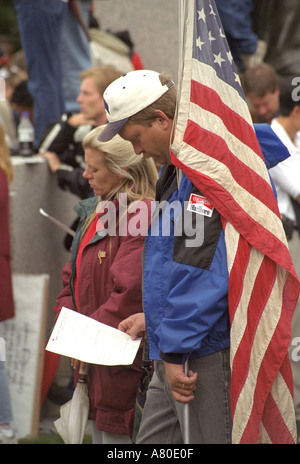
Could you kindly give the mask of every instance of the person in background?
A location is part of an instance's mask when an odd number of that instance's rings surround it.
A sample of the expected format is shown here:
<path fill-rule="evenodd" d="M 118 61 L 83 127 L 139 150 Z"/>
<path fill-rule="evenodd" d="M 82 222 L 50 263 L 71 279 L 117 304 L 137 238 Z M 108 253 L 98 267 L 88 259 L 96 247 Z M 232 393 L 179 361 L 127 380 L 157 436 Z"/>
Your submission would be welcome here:
<path fill-rule="evenodd" d="M 28 75 L 28 80 L 29 90 L 34 99 L 34 117 L 35 145 L 38 145 L 43 132 L 49 124 L 60 118 L 65 111 L 62 83 L 62 75 L 60 51 L 60 39 L 65 16 L 68 6 L 66 1 L 62 0 L 53 0 L 49 1 L 39 0 L 14 0 L 22 46 L 25 54 L 26 68 Z"/>
<path fill-rule="evenodd" d="M 1 276 L 0 281 L 0 321 L 4 321 L 13 318 L 15 314 L 14 300 L 13 296 L 10 248 L 9 215 L 9 194 L 8 185 L 11 181 L 13 177 L 13 171 L 9 156 L 9 151 L 5 139 L 3 127 L 0 124 L 0 272 Z M 0 357 L 0 443 L 12 443 L 14 438 L 14 431 L 10 424 L 13 419 L 7 372 L 4 359 Z"/>
<path fill-rule="evenodd" d="M 34 114 L 34 102 L 33 98 L 28 89 L 28 80 L 23 80 L 17 85 L 12 94 L 10 102 L 12 108 L 15 116 L 15 122 L 17 127 L 19 123 L 21 118 L 22 112 L 28 112 L 30 120 L 33 124 Z"/>
<path fill-rule="evenodd" d="M 12 108 L 11 102 L 12 96 L 15 90 L 20 83 L 28 78 L 26 71 L 13 62 L 6 65 L 0 69 L 0 77 L 5 81 L 5 101 L 2 101 L 0 105 L 0 123 L 2 124 L 5 134 L 6 141 L 12 154 L 17 154 L 18 149 L 17 136 L 17 125 L 19 121 L 18 113 Z M 13 61 L 15 58 L 14 54 Z"/>
<path fill-rule="evenodd" d="M 277 116 L 279 109 L 279 96 L 280 90 L 278 78 L 274 69 L 268 63 L 261 63 L 255 66 L 248 67 L 241 76 L 241 81 L 242 85 L 253 121 L 255 123 L 265 123 L 270 124 L 273 118 Z"/>
<path fill-rule="evenodd" d="M 85 168 L 84 153 L 82 146 L 82 141 L 85 135 L 95 126 L 99 126 L 107 121 L 104 105 L 103 96 L 105 88 L 113 81 L 122 74 L 112 66 L 96 66 L 83 71 L 80 75 L 81 86 L 77 100 L 80 106 L 81 112 L 76 114 L 68 115 L 64 114 L 59 121 L 51 126 L 44 134 L 38 149 L 39 153 L 47 159 L 50 170 L 56 175 L 59 187 L 64 190 L 68 190 L 81 198 L 86 198 L 90 193 L 90 187 L 87 180 L 81 176 Z"/>
<path fill-rule="evenodd" d="M 300 221 L 298 225 L 297 223 L 300 219 L 297 215 L 300 207 L 300 105 L 299 96 L 297 96 L 297 91 L 299 94 L 299 84 L 297 89 L 297 85 L 298 77 L 286 79 L 280 89 L 280 95 L 279 99 L 280 103 L 279 113 L 277 117 L 272 120 L 271 127 L 287 148 L 291 156 L 269 170 L 275 185 L 277 194 L 279 209 L 282 217 L 288 241 L 299 235 L 296 229 L 300 230 Z"/>
<path fill-rule="evenodd" d="M 81 72 L 92 67 L 91 53 L 90 52 L 88 31 L 90 11 L 92 2 L 91 0 L 69 0 L 67 9 L 64 20 L 64 24 L 62 29 L 60 49 L 62 70 L 62 81 L 65 107 L 65 111 L 75 113 L 80 111 L 80 106 L 76 99 L 80 91 L 80 80 L 79 76 Z"/>
<path fill-rule="evenodd" d="M 216 0 L 216 4 L 220 17 L 234 61 L 239 71 L 241 72 L 245 70 L 245 63 L 255 56 L 259 43 L 258 38 L 253 29 L 252 23 L 253 1 L 251 0 L 244 0 L 244 2 L 235 1 L 229 2 L 225 0 Z"/>
<path fill-rule="evenodd" d="M 75 209 L 81 219 L 72 244 L 71 258 L 63 270 L 63 289 L 57 299 L 58 311 L 64 306 L 117 329 L 120 321 L 132 314 L 142 312 L 142 252 L 145 238 L 151 218 L 151 207 L 158 175 L 153 160 L 136 157 L 131 144 L 117 136 L 107 143 L 98 142 L 98 138 L 103 128 L 102 126 L 93 130 L 84 137 L 83 144 L 85 154 L 86 168 L 83 175 L 88 181 L 94 192 L 94 196 L 80 201 Z M 130 444 L 132 436 L 136 395 L 141 372 L 141 352 L 139 352 L 133 364 L 129 366 L 116 366 L 90 365 L 88 375 L 89 395 L 93 425 L 93 443 L 113 444 Z M 76 379 L 81 363 L 77 360 L 72 360 Z M 117 216 L 111 222 L 107 212 L 113 210 Z M 136 223 L 136 229 L 131 227 Z"/>

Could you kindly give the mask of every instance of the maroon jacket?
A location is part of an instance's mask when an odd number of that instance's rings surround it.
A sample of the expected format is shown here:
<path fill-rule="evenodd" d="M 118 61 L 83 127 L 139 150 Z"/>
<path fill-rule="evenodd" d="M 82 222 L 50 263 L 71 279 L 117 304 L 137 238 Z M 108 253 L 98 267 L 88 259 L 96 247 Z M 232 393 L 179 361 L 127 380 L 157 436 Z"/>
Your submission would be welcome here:
<path fill-rule="evenodd" d="M 142 216 L 140 211 L 127 215 L 126 222 L 128 226 L 135 224 L 135 220 L 141 219 L 138 226 L 143 228 L 141 235 L 133 236 L 129 234 L 120 236 L 117 229 L 117 235 L 103 237 L 96 235 L 83 250 L 78 279 L 78 303 L 80 313 L 87 315 L 107 325 L 117 328 L 119 323 L 130 315 L 142 311 L 142 253 L 145 237 L 151 217 L 151 201 L 145 201 Z M 91 365 L 89 371 L 89 396 L 91 404 L 92 419 L 96 420 L 97 429 L 110 433 L 131 435 L 134 417 L 134 410 L 137 388 L 141 372 L 141 352 L 139 352 L 132 366 L 113 366 Z M 76 270 L 76 261 L 82 220 L 94 209 L 97 198 L 93 197 L 87 200 L 80 201 L 76 209 L 81 219 L 79 226 L 72 245 L 71 259 L 64 268 L 63 273 L 64 288 L 57 300 L 59 309 L 64 306 L 70 309 L 76 309 L 74 293 L 74 277 Z"/>
<path fill-rule="evenodd" d="M 0 169 L 0 322 L 8 319 L 14 317 L 14 305 L 12 283 L 10 247 L 9 220 L 9 198 L 8 183 L 4 172 Z"/>

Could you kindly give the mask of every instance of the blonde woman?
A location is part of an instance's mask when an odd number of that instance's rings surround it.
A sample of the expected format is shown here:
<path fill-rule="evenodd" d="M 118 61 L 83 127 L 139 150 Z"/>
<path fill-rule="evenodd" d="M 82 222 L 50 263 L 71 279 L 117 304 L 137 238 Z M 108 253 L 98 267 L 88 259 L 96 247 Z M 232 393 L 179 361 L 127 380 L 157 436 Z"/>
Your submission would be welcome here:
<path fill-rule="evenodd" d="M 0 322 L 14 317 L 14 306 L 10 257 L 10 241 L 9 218 L 9 194 L 8 185 L 11 181 L 13 176 L 13 171 L 9 156 L 9 150 L 5 140 L 5 134 L 2 126 L 0 124 L 0 277 Z M 10 423 L 12 420 L 12 412 L 5 363 L 0 357 L 0 443 L 10 443 L 14 435 L 13 429 L 11 428 Z"/>
<path fill-rule="evenodd" d="M 157 179 L 157 171 L 153 161 L 135 155 L 131 144 L 117 136 L 107 143 L 98 141 L 98 137 L 102 130 L 101 126 L 93 130 L 82 140 L 85 153 L 86 168 L 83 175 L 93 189 L 95 196 L 79 202 L 76 208 L 80 221 L 72 246 L 71 257 L 63 272 L 64 288 L 57 300 L 59 310 L 63 305 L 117 329 L 120 322 L 131 314 L 142 311 L 142 252 L 151 216 L 151 207 Z M 111 366 L 93 365 L 89 366 L 89 395 L 94 428 L 93 443 L 131 443 L 135 400 L 140 375 L 141 353 L 139 353 L 132 366 Z M 78 371 L 81 363 L 77 360 L 72 360 L 73 367 Z"/>

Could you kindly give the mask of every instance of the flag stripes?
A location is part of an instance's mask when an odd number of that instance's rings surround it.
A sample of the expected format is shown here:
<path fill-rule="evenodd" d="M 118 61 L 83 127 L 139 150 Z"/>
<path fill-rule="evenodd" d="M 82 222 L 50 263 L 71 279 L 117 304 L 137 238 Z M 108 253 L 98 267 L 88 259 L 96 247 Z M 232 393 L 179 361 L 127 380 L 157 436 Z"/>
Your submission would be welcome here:
<path fill-rule="evenodd" d="M 172 162 L 183 170 L 197 187 L 222 214 L 226 219 L 230 219 L 232 223 L 250 242 L 259 248 L 264 247 L 265 253 L 271 257 L 275 253 L 281 265 L 292 267 L 290 257 L 287 251 L 287 246 L 284 231 L 278 237 L 278 231 L 280 232 L 282 228 L 281 219 L 254 196 L 249 197 L 249 194 L 240 184 L 236 183 L 231 173 L 232 166 L 227 168 L 223 163 L 217 163 L 210 157 L 201 151 L 196 150 L 193 143 L 195 133 L 190 123 L 187 128 L 186 135 L 191 134 L 191 143 L 187 144 L 183 142 L 179 157 L 172 158 Z M 277 210 L 277 205 L 273 203 L 273 209 Z M 268 227 L 266 227 L 266 217 L 268 217 Z M 197 140 L 201 145 L 201 139 Z"/>
<path fill-rule="evenodd" d="M 271 204 L 274 214 L 279 217 L 277 205 L 273 203 L 274 194 L 269 182 L 269 176 L 264 184 L 257 172 L 252 170 L 246 163 L 236 158 L 234 151 L 235 147 L 230 147 L 230 141 L 225 140 L 221 135 L 212 132 L 204 126 L 200 127 L 199 123 L 189 120 L 185 134 L 184 141 L 187 140 L 189 145 L 199 152 L 207 156 L 207 165 L 203 168 L 212 171 L 217 171 L 216 176 L 219 183 L 222 184 L 227 181 L 226 190 L 230 193 L 232 197 L 236 196 L 237 189 L 241 189 L 242 200 L 249 202 L 248 194 L 251 194 L 253 202 L 259 201 L 262 203 L 259 207 L 271 209 L 266 205 Z M 237 143 L 239 151 L 243 150 L 247 151 L 247 147 L 243 148 L 241 144 Z M 210 114 L 206 119 L 207 123 L 204 125 L 208 127 L 211 119 Z M 228 175 L 222 176 L 225 169 Z M 278 221 L 274 218 L 276 222 L 275 226 L 278 227 Z"/>

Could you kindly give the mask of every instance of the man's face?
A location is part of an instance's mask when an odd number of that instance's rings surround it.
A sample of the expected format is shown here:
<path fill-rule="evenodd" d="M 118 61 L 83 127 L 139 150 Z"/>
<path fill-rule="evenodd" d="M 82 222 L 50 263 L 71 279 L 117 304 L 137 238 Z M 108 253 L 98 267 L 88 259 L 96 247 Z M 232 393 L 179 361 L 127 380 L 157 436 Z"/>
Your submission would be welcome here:
<path fill-rule="evenodd" d="M 254 122 L 266 123 L 270 124 L 273 118 L 276 117 L 279 110 L 279 89 L 277 89 L 273 92 L 267 92 L 263 97 L 259 97 L 255 94 L 251 93 L 247 95 L 247 99 L 250 111 Z"/>
<path fill-rule="evenodd" d="M 124 126 L 119 133 L 122 138 L 131 142 L 133 146 L 134 150 L 137 155 L 143 155 L 146 157 L 152 157 L 157 165 L 166 164 L 170 164 L 170 133 L 169 129 L 165 127 L 163 122 L 158 118 L 149 126 L 128 122 Z"/>
<path fill-rule="evenodd" d="M 81 107 L 81 111 L 87 120 L 94 121 L 96 125 L 100 125 L 106 122 L 106 116 L 103 97 L 99 92 L 94 81 L 93 77 L 87 77 L 81 82 L 80 93 L 77 100 Z"/>

